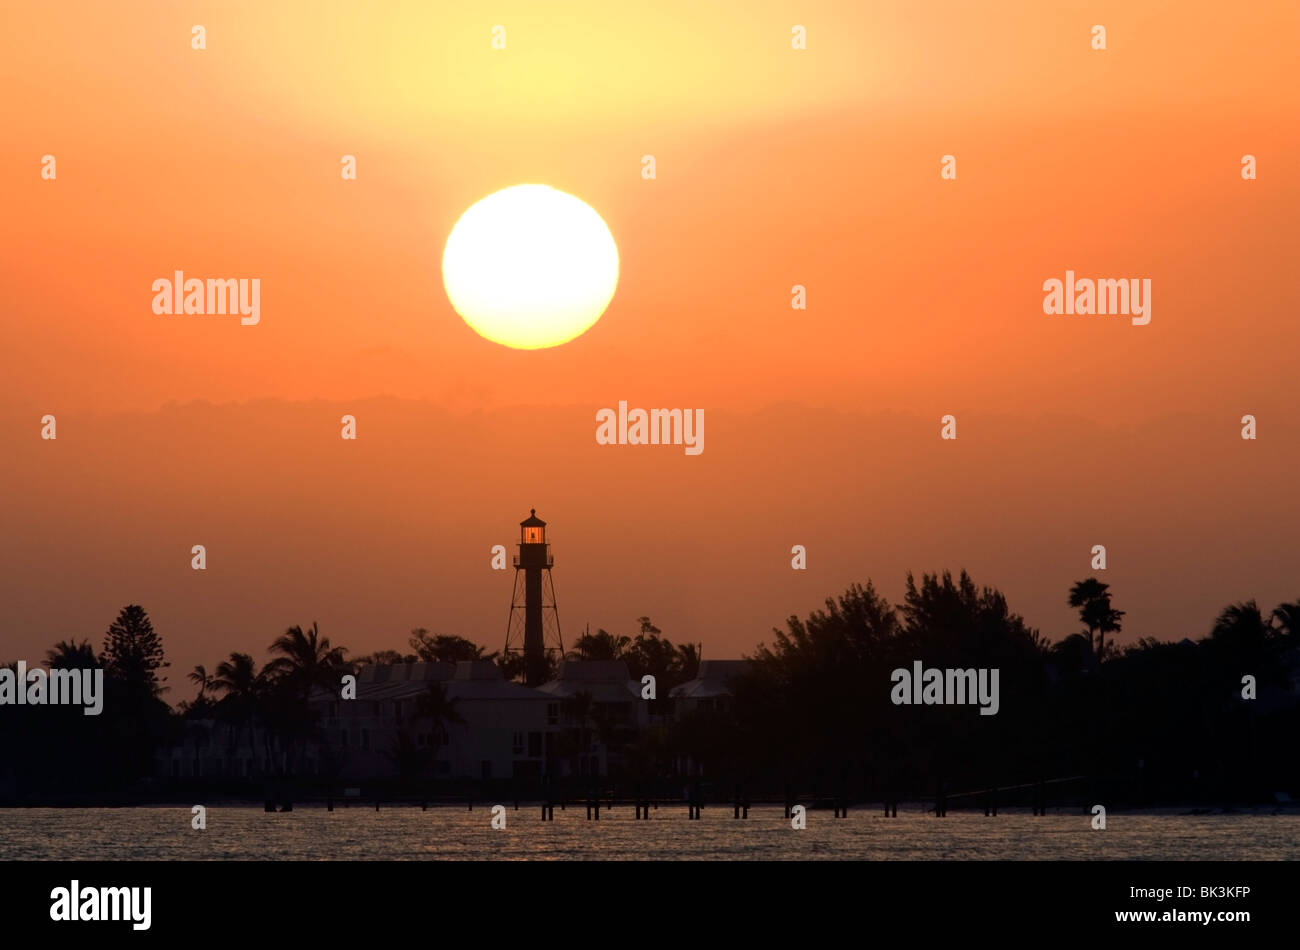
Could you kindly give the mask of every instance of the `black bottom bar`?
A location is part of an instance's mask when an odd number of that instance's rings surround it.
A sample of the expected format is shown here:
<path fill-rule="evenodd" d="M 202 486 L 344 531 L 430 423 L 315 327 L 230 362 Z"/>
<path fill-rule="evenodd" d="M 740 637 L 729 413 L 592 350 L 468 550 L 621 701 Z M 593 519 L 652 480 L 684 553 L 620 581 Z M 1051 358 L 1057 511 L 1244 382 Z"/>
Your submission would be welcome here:
<path fill-rule="evenodd" d="M 212 927 L 281 934 L 297 943 L 310 936 L 336 938 L 345 933 L 373 934 L 377 921 L 428 920 L 431 909 L 495 931 L 495 939 L 529 939 L 517 924 L 525 919 L 562 927 L 567 907 L 580 909 L 584 928 L 599 924 L 648 930 L 668 939 L 688 926 L 695 940 L 704 932 L 771 942 L 774 928 L 810 935 L 841 924 L 858 934 L 920 925 L 926 945 L 937 936 L 1042 939 L 1132 933 L 1135 939 L 1181 939 L 1195 931 L 1230 942 L 1244 935 L 1281 934 L 1295 927 L 1295 867 L 1288 863 L 1180 862 L 750 862 L 402 862 L 12 862 L 0 864 L 0 912 L 5 936 L 38 931 L 94 940 L 118 930 L 129 938 L 137 934 L 131 918 L 143 924 L 143 904 L 126 903 L 126 891 L 104 895 L 103 888 L 149 888 L 149 933 L 187 938 Z M 50 912 L 69 917 L 75 880 L 81 911 L 110 914 L 118 903 L 119 921 L 53 920 Z"/>

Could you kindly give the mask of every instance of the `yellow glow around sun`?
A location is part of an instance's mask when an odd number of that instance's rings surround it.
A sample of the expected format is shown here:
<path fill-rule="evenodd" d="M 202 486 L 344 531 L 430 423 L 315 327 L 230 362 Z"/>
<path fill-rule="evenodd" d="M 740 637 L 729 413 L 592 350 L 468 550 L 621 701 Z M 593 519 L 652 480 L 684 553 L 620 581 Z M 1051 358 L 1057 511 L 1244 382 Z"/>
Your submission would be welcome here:
<path fill-rule="evenodd" d="M 582 334 L 598 320 L 613 297 L 618 278 L 618 252 L 611 233 L 597 212 L 578 198 L 545 185 L 513 185 L 471 205 L 455 224 L 447 241 L 442 262 L 443 283 L 454 309 L 480 336 L 512 348 L 531 349 L 558 346 Z"/>

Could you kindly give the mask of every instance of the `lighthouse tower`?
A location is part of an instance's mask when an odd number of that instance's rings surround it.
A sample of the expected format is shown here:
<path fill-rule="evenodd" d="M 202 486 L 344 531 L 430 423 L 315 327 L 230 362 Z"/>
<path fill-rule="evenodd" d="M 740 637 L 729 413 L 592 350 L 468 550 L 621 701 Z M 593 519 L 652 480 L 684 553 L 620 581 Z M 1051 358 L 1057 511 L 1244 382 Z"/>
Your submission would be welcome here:
<path fill-rule="evenodd" d="M 533 508 L 529 517 L 520 523 L 521 532 L 517 555 L 514 559 L 516 575 L 506 638 L 505 655 L 517 654 L 522 644 L 526 685 L 530 687 L 540 686 L 550 675 L 546 656 L 553 651 L 562 656 L 563 650 L 551 572 L 553 561 L 546 535 L 546 523 L 537 517 Z"/>

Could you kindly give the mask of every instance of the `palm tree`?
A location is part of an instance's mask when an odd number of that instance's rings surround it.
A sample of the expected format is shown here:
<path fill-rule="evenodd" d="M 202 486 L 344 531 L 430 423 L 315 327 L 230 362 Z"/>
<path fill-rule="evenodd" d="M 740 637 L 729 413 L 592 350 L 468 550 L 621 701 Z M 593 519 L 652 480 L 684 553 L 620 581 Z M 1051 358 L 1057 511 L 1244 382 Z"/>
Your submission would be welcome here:
<path fill-rule="evenodd" d="M 193 701 L 183 701 L 179 703 L 178 710 L 185 719 L 202 719 L 211 717 L 214 704 L 207 694 L 212 687 L 213 677 L 207 673 L 205 666 L 197 665 L 185 677 L 198 686 L 198 693 Z"/>
<path fill-rule="evenodd" d="M 385 757 L 394 765 L 403 784 L 419 777 L 428 767 L 433 757 L 431 747 L 418 745 L 406 728 L 399 728 L 395 735 L 391 748 L 384 752 Z"/>
<path fill-rule="evenodd" d="M 702 657 L 702 644 L 685 643 L 677 646 L 678 660 L 682 682 L 689 681 L 697 677 Z"/>
<path fill-rule="evenodd" d="M 1099 611 L 1098 622 L 1098 659 L 1103 660 L 1106 656 L 1105 634 L 1110 633 L 1119 633 L 1122 629 L 1121 619 L 1126 612 L 1107 607 L 1104 611 Z"/>
<path fill-rule="evenodd" d="M 346 647 L 332 647 L 329 639 L 320 637 L 317 624 L 313 623 L 309 630 L 305 631 L 299 626 L 291 627 L 271 644 L 268 652 L 281 655 L 269 661 L 264 671 L 270 678 L 281 681 L 306 704 L 314 687 L 319 686 L 330 688 L 337 686 L 341 668 L 345 666 Z"/>
<path fill-rule="evenodd" d="M 578 743 L 577 756 L 581 759 L 589 753 L 589 744 L 587 728 L 595 708 L 593 694 L 584 690 L 576 693 L 564 700 L 563 704 L 567 722 L 576 725 Z M 581 770 L 579 761 L 575 761 L 574 775 L 580 774 Z"/>
<path fill-rule="evenodd" d="M 257 671 L 255 662 L 251 656 L 245 653 L 231 652 L 229 659 L 219 663 L 214 674 L 208 681 L 208 688 L 223 694 L 223 702 L 228 705 L 251 708 L 260 692 L 263 684 L 263 674 Z"/>
<path fill-rule="evenodd" d="M 209 679 L 207 688 L 223 695 L 216 707 L 218 716 L 233 727 L 231 749 L 237 748 L 239 738 L 246 729 L 251 737 L 253 726 L 265 695 L 267 683 L 264 670 L 259 673 L 252 657 L 245 653 L 232 652 L 228 660 L 223 661 L 217 666 L 215 674 Z"/>
<path fill-rule="evenodd" d="M 1078 610 L 1082 621 L 1088 629 L 1088 638 L 1090 649 L 1097 635 L 1096 655 L 1100 661 L 1105 656 L 1105 633 L 1117 633 L 1122 629 L 1121 620 L 1125 613 L 1112 607 L 1108 584 L 1102 583 L 1093 577 L 1075 584 L 1070 590 L 1068 605 Z"/>
<path fill-rule="evenodd" d="M 187 678 L 198 686 L 198 693 L 196 699 L 196 704 L 200 704 L 204 702 L 205 698 L 205 692 L 212 687 L 213 679 L 207 672 L 205 666 L 201 665 L 196 665 L 191 672 L 187 674 Z"/>
<path fill-rule="evenodd" d="M 1212 638 L 1231 644 L 1248 651 L 1259 648 L 1269 639 L 1272 632 L 1255 600 L 1235 603 L 1223 609 L 1217 618 L 1211 632 Z"/>
<path fill-rule="evenodd" d="M 416 718 L 430 721 L 430 737 L 433 748 L 431 759 L 436 764 L 438 751 L 449 739 L 450 726 L 466 722 L 457 709 L 457 700 L 448 697 L 446 690 L 441 682 L 434 680 L 429 683 L 427 691 L 419 696 L 416 707 Z"/>
<path fill-rule="evenodd" d="M 1292 639 L 1300 638 L 1300 600 L 1294 602 L 1281 604 L 1274 609 L 1271 615 L 1271 619 L 1274 623 L 1278 635 L 1284 637 Z"/>
<path fill-rule="evenodd" d="M 608 755 L 617 746 L 621 747 L 621 742 L 631 730 L 626 728 L 625 724 L 615 712 L 609 706 L 595 705 L 591 710 L 588 718 L 595 727 L 597 740 L 606 751 L 608 767 Z"/>
<path fill-rule="evenodd" d="M 629 637 L 612 634 L 602 629 L 593 635 L 588 631 L 578 638 L 574 650 L 570 652 L 569 657 L 582 660 L 617 660 L 622 658 L 632 642 Z"/>
<path fill-rule="evenodd" d="M 54 647 L 47 651 L 47 664 L 50 669 L 93 669 L 99 665 L 99 661 L 92 646 L 87 640 L 82 640 L 79 644 L 71 640 L 57 642 Z"/>
<path fill-rule="evenodd" d="M 1228 637 L 1245 634 L 1249 639 L 1256 640 L 1265 638 L 1267 624 L 1256 601 L 1253 599 L 1235 603 L 1224 608 L 1217 617 L 1211 635 L 1218 637 Z"/>

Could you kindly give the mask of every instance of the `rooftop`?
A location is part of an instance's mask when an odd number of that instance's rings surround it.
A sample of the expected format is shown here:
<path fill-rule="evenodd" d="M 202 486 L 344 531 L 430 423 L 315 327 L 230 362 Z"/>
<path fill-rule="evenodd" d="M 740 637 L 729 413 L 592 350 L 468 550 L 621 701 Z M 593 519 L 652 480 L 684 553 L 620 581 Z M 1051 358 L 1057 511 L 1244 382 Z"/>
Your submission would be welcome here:
<path fill-rule="evenodd" d="M 620 660 L 594 660 L 582 661 L 566 660 L 562 664 L 557 678 L 537 687 L 541 692 L 554 696 L 565 697 L 584 692 L 590 693 L 597 702 L 626 701 L 630 698 L 640 698 L 640 684 L 631 680 L 626 663 Z"/>
<path fill-rule="evenodd" d="M 489 660 L 452 663 L 427 662 L 367 665 L 357 673 L 357 701 L 389 701 L 416 697 L 425 692 L 431 682 L 441 682 L 448 698 L 470 700 L 501 699 L 524 699 L 539 700 L 547 698 L 536 690 L 506 680 L 495 663 Z M 313 703 L 330 702 L 340 698 L 340 691 L 317 688 L 310 696 Z"/>
<path fill-rule="evenodd" d="M 745 671 L 751 665 L 749 660 L 702 660 L 695 679 L 674 688 L 670 695 L 675 698 L 702 699 L 730 695 L 729 683 L 736 675 Z"/>

